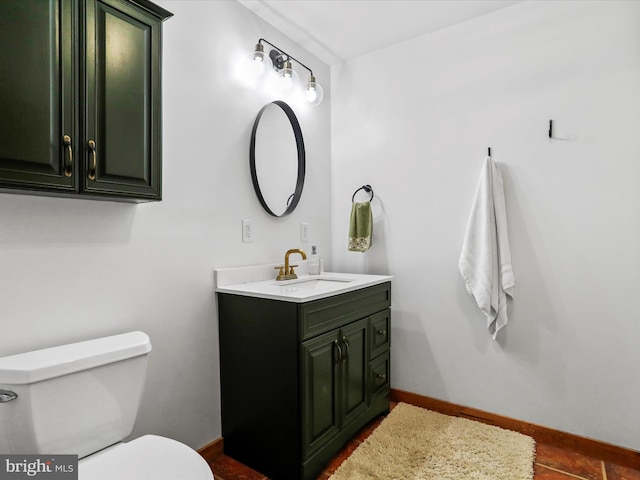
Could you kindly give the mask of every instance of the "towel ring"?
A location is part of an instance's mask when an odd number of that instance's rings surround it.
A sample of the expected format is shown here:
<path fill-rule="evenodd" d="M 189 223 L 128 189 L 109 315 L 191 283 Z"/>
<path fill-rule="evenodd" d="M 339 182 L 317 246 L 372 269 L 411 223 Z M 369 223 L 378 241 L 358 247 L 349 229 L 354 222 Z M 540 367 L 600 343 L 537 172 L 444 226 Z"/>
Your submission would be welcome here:
<path fill-rule="evenodd" d="M 355 196 L 360 190 L 364 190 L 366 193 L 370 193 L 370 201 L 372 201 L 374 197 L 374 193 L 372 188 L 371 185 L 363 185 L 363 186 L 356 190 L 353 195 L 352 198 L 352 202 L 356 201 L 355 200 Z"/>

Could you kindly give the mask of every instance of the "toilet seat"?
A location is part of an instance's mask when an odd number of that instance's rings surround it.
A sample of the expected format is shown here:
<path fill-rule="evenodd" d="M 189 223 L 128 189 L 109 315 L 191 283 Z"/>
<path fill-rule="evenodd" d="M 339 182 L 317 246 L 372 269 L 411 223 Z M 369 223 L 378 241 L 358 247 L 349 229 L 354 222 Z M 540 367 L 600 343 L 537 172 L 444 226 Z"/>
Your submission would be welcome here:
<path fill-rule="evenodd" d="M 125 443 L 119 443 L 101 451 L 79 460 L 79 480 L 214 480 L 213 474 L 208 464 L 196 451 L 177 441 L 168 438 L 155 435 L 146 435 Z"/>

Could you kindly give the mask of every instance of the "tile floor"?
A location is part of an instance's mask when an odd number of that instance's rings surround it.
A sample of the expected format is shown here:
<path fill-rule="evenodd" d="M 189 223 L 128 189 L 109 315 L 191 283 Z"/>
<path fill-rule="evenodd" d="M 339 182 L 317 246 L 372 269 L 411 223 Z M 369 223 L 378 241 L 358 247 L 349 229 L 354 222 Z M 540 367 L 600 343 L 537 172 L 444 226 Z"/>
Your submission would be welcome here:
<path fill-rule="evenodd" d="M 535 480 L 640 480 L 640 471 L 634 470 L 582 455 L 572 451 L 545 444 L 536 443 Z M 216 480 L 270 480 L 265 476 L 255 471 L 227 456 L 223 455 L 210 464 Z M 335 470 L 377 426 L 384 419 L 380 416 L 359 432 L 327 466 L 317 480 L 327 480 Z"/>

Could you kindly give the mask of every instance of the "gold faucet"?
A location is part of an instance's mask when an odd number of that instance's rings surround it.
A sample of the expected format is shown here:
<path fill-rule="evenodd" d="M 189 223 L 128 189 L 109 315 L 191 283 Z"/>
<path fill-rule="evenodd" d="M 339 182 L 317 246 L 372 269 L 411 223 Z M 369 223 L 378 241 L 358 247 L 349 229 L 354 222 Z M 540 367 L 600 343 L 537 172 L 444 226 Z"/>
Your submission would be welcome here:
<path fill-rule="evenodd" d="M 285 257 L 284 266 L 273 267 L 276 269 L 279 269 L 279 273 L 276 278 L 277 281 L 297 279 L 297 276 L 293 268 L 299 265 L 289 265 L 289 258 L 290 254 L 295 253 L 299 253 L 302 257 L 303 261 L 307 259 L 306 254 L 303 250 L 299 249 L 291 249 L 286 252 Z"/>

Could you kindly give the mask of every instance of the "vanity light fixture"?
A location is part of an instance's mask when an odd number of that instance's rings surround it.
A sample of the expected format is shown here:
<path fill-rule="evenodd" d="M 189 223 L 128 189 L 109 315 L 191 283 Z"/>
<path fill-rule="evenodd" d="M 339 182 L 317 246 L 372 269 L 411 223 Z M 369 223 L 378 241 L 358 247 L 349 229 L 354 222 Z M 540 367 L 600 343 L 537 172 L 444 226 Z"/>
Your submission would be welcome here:
<path fill-rule="evenodd" d="M 299 90 L 300 80 L 298 73 L 292 68 L 292 60 L 309 72 L 309 77 L 302 90 L 303 97 L 306 102 L 311 105 L 318 105 L 323 101 L 324 93 L 322 86 L 318 84 L 314 75 L 311 69 L 278 47 L 264 39 L 260 38 L 253 53 L 249 58 L 250 67 L 246 68 L 247 75 L 252 77 L 256 80 L 263 77 L 271 70 L 277 74 L 276 88 L 283 93 L 295 92 Z M 266 56 L 262 42 L 273 48 Z"/>

